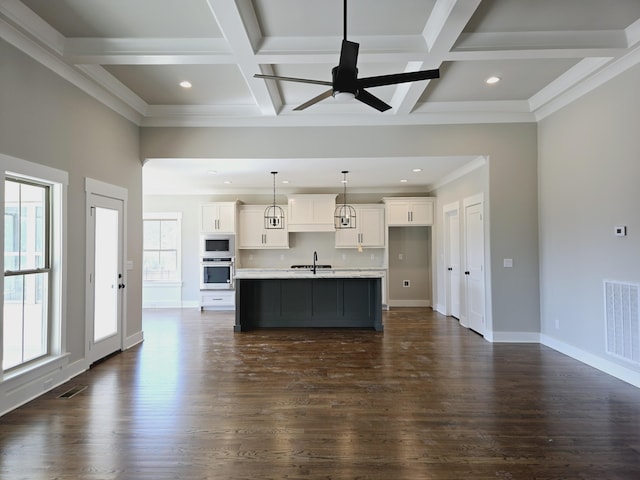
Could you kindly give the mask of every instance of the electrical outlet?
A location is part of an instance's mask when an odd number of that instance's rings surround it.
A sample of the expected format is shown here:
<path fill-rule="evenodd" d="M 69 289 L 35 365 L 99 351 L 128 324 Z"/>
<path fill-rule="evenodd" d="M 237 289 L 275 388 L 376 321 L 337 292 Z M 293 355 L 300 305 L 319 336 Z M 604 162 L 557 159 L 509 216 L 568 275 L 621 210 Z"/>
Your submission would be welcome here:
<path fill-rule="evenodd" d="M 398 260 L 403 260 L 403 253 L 399 253 L 398 256 Z"/>
<path fill-rule="evenodd" d="M 410 287 L 410 280 L 403 280 L 403 287 L 406 288 Z"/>
<path fill-rule="evenodd" d="M 374 261 L 375 259 L 375 254 L 371 254 L 370 257 L 371 261 Z"/>
<path fill-rule="evenodd" d="M 555 328 L 558 329 L 560 328 L 560 322 L 558 318 L 556 318 L 555 321 Z"/>

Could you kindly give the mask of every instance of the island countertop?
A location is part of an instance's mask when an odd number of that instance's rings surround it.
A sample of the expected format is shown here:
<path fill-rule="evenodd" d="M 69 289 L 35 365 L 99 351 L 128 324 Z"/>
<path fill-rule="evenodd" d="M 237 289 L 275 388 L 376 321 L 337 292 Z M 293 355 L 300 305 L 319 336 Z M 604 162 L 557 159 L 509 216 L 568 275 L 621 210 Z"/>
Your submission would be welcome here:
<path fill-rule="evenodd" d="M 311 269 L 277 268 L 240 268 L 235 271 L 235 279 L 239 280 L 244 279 L 271 279 L 320 278 L 384 278 L 386 271 L 381 268 L 355 267 L 353 268 L 321 268 L 317 269 L 315 275 Z"/>

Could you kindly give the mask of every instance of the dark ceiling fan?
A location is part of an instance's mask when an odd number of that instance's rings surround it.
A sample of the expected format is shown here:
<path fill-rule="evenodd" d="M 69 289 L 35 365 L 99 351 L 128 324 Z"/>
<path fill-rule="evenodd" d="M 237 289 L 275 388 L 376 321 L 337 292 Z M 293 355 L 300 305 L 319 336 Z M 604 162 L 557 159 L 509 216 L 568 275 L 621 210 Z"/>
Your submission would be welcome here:
<path fill-rule="evenodd" d="M 295 108 L 296 111 L 303 110 L 331 96 L 338 98 L 342 96 L 354 98 L 382 112 L 392 107 L 364 89 L 367 88 L 439 78 L 439 70 L 435 69 L 362 78 L 358 78 L 357 60 L 359 44 L 347 40 L 347 0 L 344 0 L 344 31 L 340 55 L 339 64 L 332 69 L 332 82 L 272 75 L 257 74 L 253 77 L 277 80 L 330 86 L 330 89 Z"/>

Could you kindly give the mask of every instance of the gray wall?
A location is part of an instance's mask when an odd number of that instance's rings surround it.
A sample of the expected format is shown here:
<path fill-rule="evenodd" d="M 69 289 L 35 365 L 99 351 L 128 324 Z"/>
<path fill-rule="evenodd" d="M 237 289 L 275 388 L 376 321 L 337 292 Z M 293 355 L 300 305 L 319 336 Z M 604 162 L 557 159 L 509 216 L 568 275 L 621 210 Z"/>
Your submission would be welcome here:
<path fill-rule="evenodd" d="M 138 155 L 139 143 L 137 127 L 3 41 L 0 41 L 0 146 L 2 153 L 32 162 L 57 168 L 69 172 L 68 201 L 67 342 L 71 363 L 85 357 L 85 177 L 89 177 L 128 189 L 127 238 L 128 259 L 133 261 L 134 270 L 127 272 L 127 337 L 141 333 L 141 265 L 142 167 Z"/>
<path fill-rule="evenodd" d="M 388 231 L 389 269 L 388 275 L 389 305 L 394 306 L 409 306 L 406 302 L 412 304 L 416 301 L 426 301 L 426 306 L 432 306 L 432 288 L 431 284 L 432 270 L 431 262 L 432 252 L 431 246 L 432 234 L 432 227 L 412 227 L 390 227 Z M 404 286 L 405 281 L 409 281 L 409 287 Z"/>
<path fill-rule="evenodd" d="M 603 279 L 640 284 L 640 89 L 640 66 L 636 66 L 539 123 L 539 155 L 541 331 L 548 341 L 557 343 L 566 350 L 570 348 L 617 363 L 639 373 L 640 366 L 618 360 L 605 354 L 605 333 Z M 628 237 L 614 236 L 614 225 L 627 224 Z"/>
<path fill-rule="evenodd" d="M 498 332 L 539 332 L 538 257 L 537 232 L 537 128 L 535 124 L 512 124 L 486 125 L 411 126 L 316 128 L 141 128 L 141 158 L 197 158 L 201 157 L 240 158 L 296 158 L 332 156 L 363 156 L 462 155 L 485 156 L 489 159 L 488 174 L 489 197 L 485 199 L 490 225 L 488 234 L 490 289 L 488 328 Z M 501 266 L 504 257 L 513 258 L 517 267 L 507 271 Z"/>

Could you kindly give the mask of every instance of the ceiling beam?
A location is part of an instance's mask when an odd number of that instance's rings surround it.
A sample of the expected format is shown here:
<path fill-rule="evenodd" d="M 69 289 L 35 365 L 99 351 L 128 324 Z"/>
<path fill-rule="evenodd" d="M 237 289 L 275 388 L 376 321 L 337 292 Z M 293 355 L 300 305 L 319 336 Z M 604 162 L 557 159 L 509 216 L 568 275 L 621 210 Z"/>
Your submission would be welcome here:
<path fill-rule="evenodd" d="M 283 103 L 277 87 L 271 82 L 253 78 L 255 73 L 272 74 L 270 66 L 262 66 L 257 60 L 255 54 L 255 46 L 261 36 L 258 21 L 250 0 L 207 0 L 209 7 L 217 22 L 220 29 L 228 43 L 230 50 L 241 73 L 245 79 L 250 90 L 259 108 L 263 115 L 272 116 L 277 115 Z"/>
<path fill-rule="evenodd" d="M 428 51 L 423 60 L 423 64 L 419 67 L 425 70 L 439 68 L 445 56 L 451 49 L 478 6 L 481 0 L 437 0 L 423 30 L 423 35 Z M 396 90 L 392 104 L 396 114 L 406 114 L 411 113 L 429 83 L 429 81 L 412 83 L 405 86 L 399 86 Z"/>

